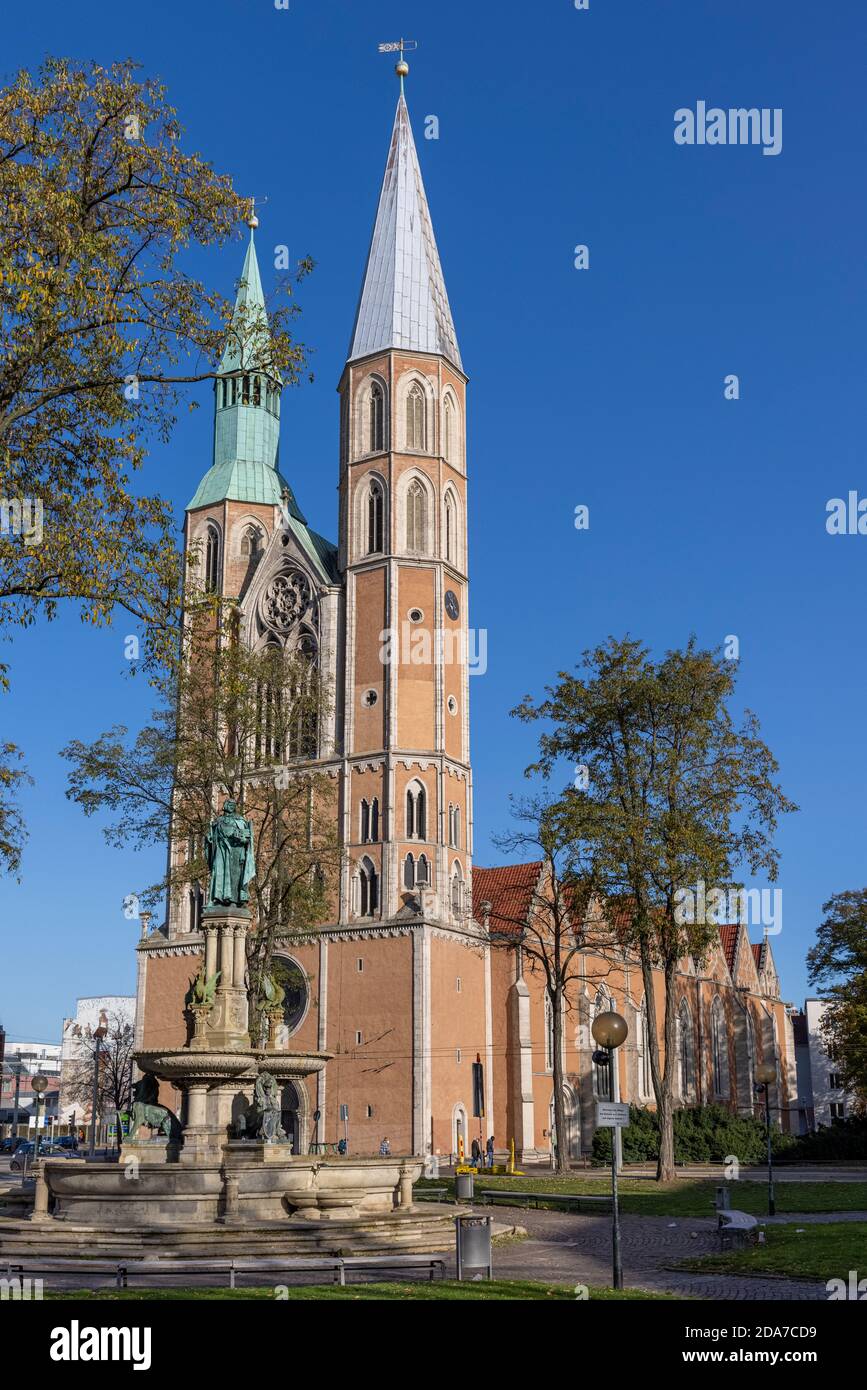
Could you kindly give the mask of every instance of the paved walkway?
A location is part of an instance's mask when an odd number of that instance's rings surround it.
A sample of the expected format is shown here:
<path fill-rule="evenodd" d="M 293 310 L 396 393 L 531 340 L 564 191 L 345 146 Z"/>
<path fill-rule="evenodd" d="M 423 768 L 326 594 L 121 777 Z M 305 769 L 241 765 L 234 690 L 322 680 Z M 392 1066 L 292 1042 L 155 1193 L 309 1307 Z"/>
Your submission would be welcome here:
<path fill-rule="evenodd" d="M 627 1286 L 717 1300 L 827 1301 L 825 1284 L 786 1279 L 688 1273 L 666 1268 L 682 1260 L 719 1252 L 715 1220 L 702 1218 L 624 1216 L 620 1219 L 624 1281 Z M 494 1269 L 496 1278 L 549 1280 L 560 1283 L 611 1285 L 611 1217 L 507 1208 L 499 1203 L 497 1210 L 501 1222 L 510 1220 L 527 1230 L 530 1238 L 495 1246 Z M 769 1223 L 790 1222 L 804 1224 L 846 1220 L 867 1220 L 867 1213 L 842 1213 L 768 1218 Z"/>

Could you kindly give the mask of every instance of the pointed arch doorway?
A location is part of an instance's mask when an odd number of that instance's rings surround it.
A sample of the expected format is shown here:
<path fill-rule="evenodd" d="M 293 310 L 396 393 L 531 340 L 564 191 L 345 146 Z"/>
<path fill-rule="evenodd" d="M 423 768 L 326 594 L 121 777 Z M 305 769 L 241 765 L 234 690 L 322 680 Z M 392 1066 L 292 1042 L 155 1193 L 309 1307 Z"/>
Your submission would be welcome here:
<path fill-rule="evenodd" d="M 563 1083 L 563 1089 L 565 1116 L 566 1120 L 565 1153 L 570 1160 L 578 1160 L 581 1156 L 581 1126 L 579 1102 L 576 1092 L 569 1083 Z M 555 1116 L 554 1097 L 553 1091 L 549 1103 L 549 1133 L 553 1135 L 555 1127 Z"/>

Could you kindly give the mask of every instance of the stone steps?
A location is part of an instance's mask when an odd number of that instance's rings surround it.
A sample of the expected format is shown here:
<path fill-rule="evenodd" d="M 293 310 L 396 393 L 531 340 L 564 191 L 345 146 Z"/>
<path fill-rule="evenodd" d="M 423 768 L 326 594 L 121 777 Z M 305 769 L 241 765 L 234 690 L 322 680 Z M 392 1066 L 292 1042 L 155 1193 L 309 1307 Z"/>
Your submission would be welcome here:
<path fill-rule="evenodd" d="M 38 1255 L 46 1258 L 81 1257 L 84 1271 L 87 1259 L 116 1260 L 152 1257 L 203 1259 L 320 1254 L 388 1254 L 400 1249 L 409 1252 L 432 1252 L 454 1248 L 454 1216 L 464 1209 L 427 1203 L 422 1213 L 398 1211 L 391 1216 L 352 1220 L 297 1221 L 234 1225 L 218 1223 L 173 1224 L 162 1229 L 115 1231 L 49 1219 L 37 1222 L 12 1218 L 0 1219 L 0 1269 L 5 1260 Z"/>

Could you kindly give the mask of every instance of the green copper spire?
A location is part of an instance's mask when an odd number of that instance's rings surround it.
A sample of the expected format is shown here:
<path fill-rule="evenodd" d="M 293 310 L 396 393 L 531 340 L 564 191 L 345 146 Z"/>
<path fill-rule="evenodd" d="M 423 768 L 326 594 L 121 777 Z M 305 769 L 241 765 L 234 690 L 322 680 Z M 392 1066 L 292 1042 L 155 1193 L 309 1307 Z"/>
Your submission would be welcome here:
<path fill-rule="evenodd" d="M 226 344 L 215 381 L 215 414 L 212 467 L 203 478 L 187 511 L 229 500 L 279 505 L 283 499 L 292 517 L 305 521 L 290 487 L 279 471 L 280 396 L 282 383 L 276 374 L 248 368 L 264 355 L 258 335 L 267 333 L 268 321 L 254 239 L 258 219 L 252 209 L 248 221 L 250 236 Z"/>

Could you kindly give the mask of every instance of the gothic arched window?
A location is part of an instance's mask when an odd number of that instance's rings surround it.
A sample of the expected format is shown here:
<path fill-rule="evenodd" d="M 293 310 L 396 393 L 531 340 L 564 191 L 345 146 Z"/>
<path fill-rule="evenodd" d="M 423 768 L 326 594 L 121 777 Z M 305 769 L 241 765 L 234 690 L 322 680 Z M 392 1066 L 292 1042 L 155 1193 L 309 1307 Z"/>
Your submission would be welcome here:
<path fill-rule="evenodd" d="M 683 998 L 678 1012 L 677 1021 L 677 1031 L 679 1086 L 681 1099 L 686 1100 L 691 1097 L 694 1086 L 694 1062 L 691 1014 L 687 1002 Z"/>
<path fill-rule="evenodd" d="M 454 410 L 450 396 L 446 396 L 444 407 L 443 426 L 443 455 L 448 460 L 452 459 L 453 449 Z"/>
<path fill-rule="evenodd" d="M 370 839 L 370 807 L 367 799 L 362 799 L 360 807 L 360 842 L 367 843 Z"/>
<path fill-rule="evenodd" d="M 460 865 L 456 863 L 453 870 L 451 881 L 451 908 L 452 914 L 456 917 L 461 917 L 463 909 L 463 880 Z"/>
<path fill-rule="evenodd" d="M 246 527 L 241 539 L 240 552 L 243 558 L 250 560 L 258 561 L 262 550 L 262 534 L 254 524 Z"/>
<path fill-rule="evenodd" d="M 200 883 L 196 882 L 191 885 L 189 892 L 189 931 L 198 933 L 201 923 L 201 918 L 204 905 L 204 894 Z"/>
<path fill-rule="evenodd" d="M 720 997 L 716 995 L 711 1010 L 711 1024 L 714 1091 L 717 1096 L 728 1096 L 729 1088 L 728 1050 L 724 1008 Z"/>
<path fill-rule="evenodd" d="M 260 378 L 257 374 L 253 379 L 253 404 L 257 407 L 261 405 L 261 382 Z"/>
<path fill-rule="evenodd" d="M 650 1054 L 650 1039 L 646 998 L 642 1003 L 639 1019 L 640 1034 L 639 1039 L 639 1071 L 638 1082 L 640 1099 L 649 1099 L 652 1095 L 652 1076 Z"/>
<path fill-rule="evenodd" d="M 289 755 L 293 757 L 312 758 L 318 755 L 318 716 L 315 685 L 318 651 L 315 637 L 305 633 L 300 637 L 295 650 L 297 665 L 290 694 L 294 716 L 288 731 L 289 739 Z"/>
<path fill-rule="evenodd" d="M 406 547 L 408 551 L 422 552 L 426 550 L 425 538 L 426 524 L 426 496 L 425 491 L 421 483 L 416 479 L 411 482 L 406 495 Z"/>
<path fill-rule="evenodd" d="M 426 451 L 425 394 L 419 383 L 415 382 L 410 388 L 406 398 L 406 446 L 409 451 Z"/>
<path fill-rule="evenodd" d="M 445 560 L 452 562 L 455 557 L 455 511 L 454 504 L 451 494 L 447 494 L 444 509 L 444 546 Z"/>
<path fill-rule="evenodd" d="M 220 382 L 221 390 L 221 407 L 225 408 L 227 404 L 228 394 L 228 383 L 225 378 Z"/>
<path fill-rule="evenodd" d="M 415 862 L 412 854 L 407 854 L 404 863 L 404 871 L 403 875 L 404 883 L 404 887 L 409 890 L 413 889 L 415 885 Z"/>
<path fill-rule="evenodd" d="M 207 529 L 205 564 L 205 588 L 208 593 L 215 594 L 219 589 L 219 531 L 215 524 L 209 523 Z"/>
<path fill-rule="evenodd" d="M 372 842 L 378 842 L 379 838 L 379 805 L 378 798 L 373 798 L 371 802 L 370 813 L 370 838 Z"/>
<path fill-rule="evenodd" d="M 271 681 L 264 677 L 257 680 L 256 693 L 256 718 L 255 765 L 259 766 L 283 760 L 282 737 L 282 692 L 275 688 Z M 266 649 L 266 654 L 275 654 L 279 652 L 277 643 L 270 643 Z"/>
<path fill-rule="evenodd" d="M 415 782 L 407 789 L 406 798 L 406 835 L 408 839 L 426 840 L 426 792 L 424 787 L 420 782 Z"/>
<path fill-rule="evenodd" d="M 459 805 L 454 807 L 454 839 L 453 844 L 455 848 L 461 848 L 461 813 Z"/>
<path fill-rule="evenodd" d="M 416 882 L 420 885 L 428 885 L 430 882 L 430 873 L 429 864 L 426 856 L 423 853 L 418 860 L 416 870 Z"/>
<path fill-rule="evenodd" d="M 373 862 L 366 856 L 361 861 L 359 868 L 360 902 L 360 915 L 364 917 L 373 915 L 378 907 L 378 876 Z"/>
<path fill-rule="evenodd" d="M 593 1092 L 597 1099 L 607 1100 L 611 1099 L 611 1066 L 607 1063 L 593 1063 Z M 598 990 L 592 1011 L 591 1022 L 599 1015 L 608 1011 L 613 1007 L 603 990 Z M 595 1039 L 593 1045 L 595 1051 L 596 1047 Z"/>
<path fill-rule="evenodd" d="M 368 439 L 368 452 L 381 452 L 384 447 L 384 392 L 380 383 L 374 382 L 371 388 L 369 398 Z"/>
<path fill-rule="evenodd" d="M 367 500 L 367 554 L 383 552 L 384 494 L 382 484 L 374 477 L 370 482 Z"/>

